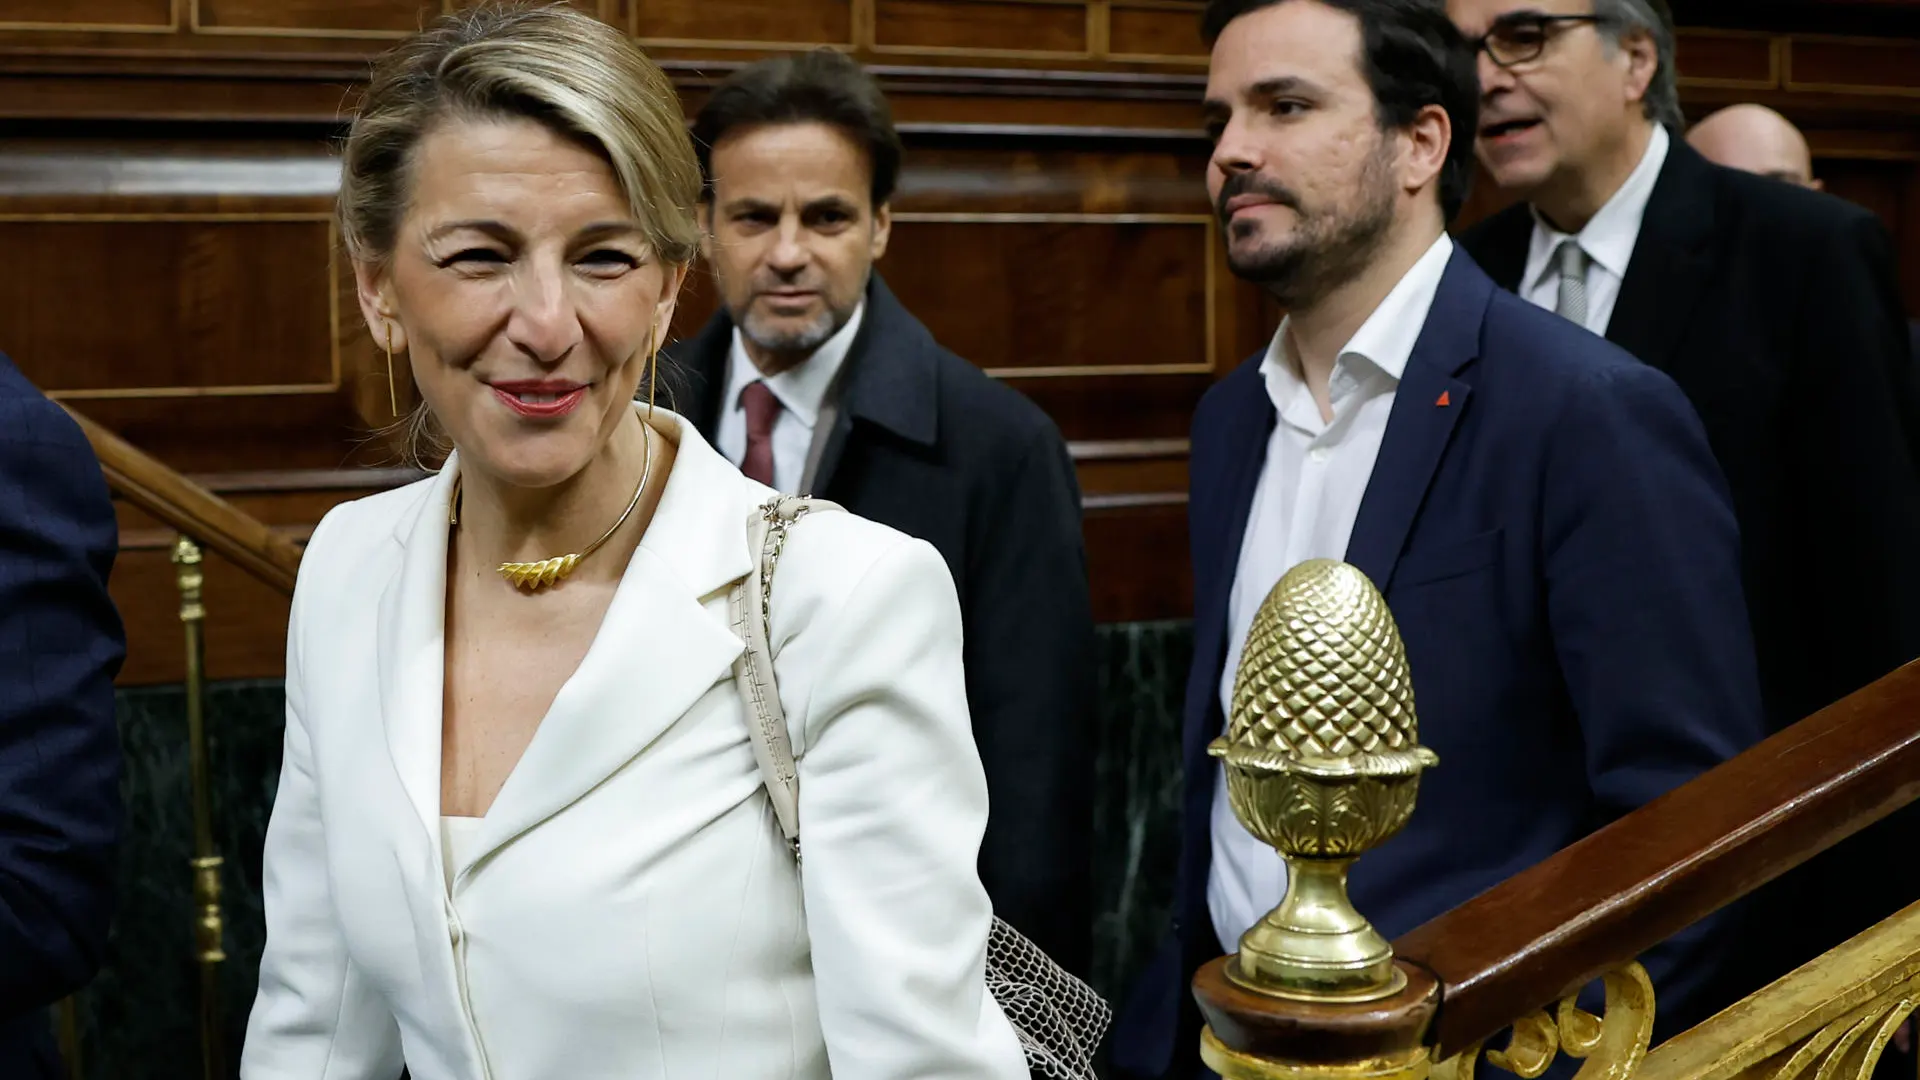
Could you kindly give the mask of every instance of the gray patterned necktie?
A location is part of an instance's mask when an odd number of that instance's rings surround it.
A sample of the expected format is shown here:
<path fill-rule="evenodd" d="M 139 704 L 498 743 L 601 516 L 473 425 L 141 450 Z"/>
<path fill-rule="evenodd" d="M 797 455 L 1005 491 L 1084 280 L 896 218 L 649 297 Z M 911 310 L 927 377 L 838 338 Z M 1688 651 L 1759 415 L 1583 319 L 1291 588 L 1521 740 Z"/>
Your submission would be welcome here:
<path fill-rule="evenodd" d="M 1585 326 L 1588 312 L 1586 278 L 1588 259 L 1576 240 L 1569 239 L 1562 242 L 1555 254 L 1559 275 L 1557 304 L 1555 309 L 1558 314 L 1578 325 Z"/>

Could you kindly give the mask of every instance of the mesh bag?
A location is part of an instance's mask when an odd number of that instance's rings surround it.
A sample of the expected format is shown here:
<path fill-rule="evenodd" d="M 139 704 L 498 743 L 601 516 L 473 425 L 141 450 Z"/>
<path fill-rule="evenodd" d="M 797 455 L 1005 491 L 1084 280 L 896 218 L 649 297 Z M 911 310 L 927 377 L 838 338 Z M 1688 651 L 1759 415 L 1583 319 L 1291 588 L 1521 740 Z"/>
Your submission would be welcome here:
<path fill-rule="evenodd" d="M 1059 1080 L 1095 1080 L 1094 1056 L 1111 1020 L 1111 1008 L 1089 986 L 1060 967 L 1044 951 L 997 916 L 993 920 L 987 948 L 985 984 L 1015 1030 L 1032 1074 Z M 731 592 L 730 611 L 733 628 L 747 646 L 733 669 L 754 737 L 750 741 L 779 825 L 796 859 L 800 860 L 796 767 L 771 661 L 768 626 L 772 576 L 789 526 L 810 511 L 839 509 L 834 503 L 782 496 L 763 505 L 748 521 L 750 550 L 755 554 L 755 571 Z"/>
<path fill-rule="evenodd" d="M 1015 1029 L 1032 1073 L 1060 1080 L 1087 1080 L 1094 1077 L 1094 1055 L 1111 1019 L 1111 1007 L 1087 985 L 1063 969 L 1040 948 L 997 916 L 989 936 L 986 969 L 986 985 Z"/>

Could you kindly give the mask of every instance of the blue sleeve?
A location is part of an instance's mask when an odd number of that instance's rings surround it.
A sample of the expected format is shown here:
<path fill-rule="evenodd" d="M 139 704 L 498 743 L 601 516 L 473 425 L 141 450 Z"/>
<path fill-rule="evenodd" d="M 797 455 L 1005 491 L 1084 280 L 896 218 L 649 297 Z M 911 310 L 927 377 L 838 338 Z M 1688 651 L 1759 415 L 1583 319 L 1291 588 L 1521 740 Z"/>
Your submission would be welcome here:
<path fill-rule="evenodd" d="M 1634 810 L 1755 745 L 1764 735 L 1764 716 L 1742 582 L 1740 537 L 1725 483 L 1697 416 L 1676 385 L 1653 368 L 1624 364 L 1600 369 L 1568 399 L 1547 464 L 1543 539 L 1550 617 L 1556 650 L 1584 743 L 1596 827 Z M 1662 994 L 1663 1013 L 1685 1014 L 1691 1000 L 1708 991 L 1729 924 L 1715 915 L 1642 957 Z"/>
<path fill-rule="evenodd" d="M 1765 734 L 1757 671 L 1743 590 L 1739 533 L 1726 487 L 1698 419 L 1676 386 L 1652 368 L 1621 366 L 1600 370 L 1563 411 L 1547 466 L 1543 538 L 1551 625 L 1561 669 L 1581 727 L 1599 825 L 1628 812 L 1756 744 Z"/>
<path fill-rule="evenodd" d="M 0 1017 L 47 1005 L 85 985 L 101 962 L 113 908 L 114 860 L 121 822 L 120 761 L 113 683 L 126 652 L 122 626 L 106 587 L 117 546 L 117 523 L 99 464 L 76 424 L 55 404 L 36 396 L 0 399 Z"/>

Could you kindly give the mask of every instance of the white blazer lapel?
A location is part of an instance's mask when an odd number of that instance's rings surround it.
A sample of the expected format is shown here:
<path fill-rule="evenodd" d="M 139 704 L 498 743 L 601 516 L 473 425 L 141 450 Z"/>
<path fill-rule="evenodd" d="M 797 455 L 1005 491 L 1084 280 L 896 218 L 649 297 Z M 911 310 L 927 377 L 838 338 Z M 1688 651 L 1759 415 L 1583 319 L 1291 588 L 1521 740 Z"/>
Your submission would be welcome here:
<path fill-rule="evenodd" d="M 485 817 L 469 866 L 578 800 L 641 753 L 719 682 L 731 680 L 731 666 L 744 647 L 727 622 L 724 600 L 709 603 L 751 571 L 744 525 L 760 491 L 674 414 L 656 409 L 654 427 L 679 447 L 666 487 L 646 533 L 623 576 L 603 622 L 579 668 L 565 684 Z"/>
<path fill-rule="evenodd" d="M 375 649 L 378 660 L 381 710 L 389 752 L 401 783 L 415 809 L 429 843 L 438 858 L 443 691 L 445 662 L 444 633 L 448 506 L 458 463 L 451 458 L 414 510 L 399 520 L 395 532 L 402 549 L 401 563 L 381 596 Z"/>

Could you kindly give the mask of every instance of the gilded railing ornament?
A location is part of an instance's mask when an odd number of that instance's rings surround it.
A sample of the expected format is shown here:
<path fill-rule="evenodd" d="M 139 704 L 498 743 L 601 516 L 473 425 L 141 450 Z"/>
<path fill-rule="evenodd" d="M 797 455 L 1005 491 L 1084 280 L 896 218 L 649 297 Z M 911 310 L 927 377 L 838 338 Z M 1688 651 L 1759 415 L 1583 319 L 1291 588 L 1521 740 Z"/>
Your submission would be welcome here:
<path fill-rule="evenodd" d="M 1920 903 L 1914 903 L 1688 1031 L 1676 1035 L 1648 1054 L 1635 1080 L 1870 1080 L 1896 1035 L 1920 1005 Z"/>
<path fill-rule="evenodd" d="M 1653 986 L 1644 968 L 1636 961 L 1605 976 L 1605 1004 L 1603 1015 L 1596 1016 L 1581 1009 L 1573 995 L 1561 1001 L 1552 1015 L 1540 1009 L 1514 1022 L 1506 1049 L 1485 1052 L 1487 1063 L 1527 1080 L 1542 1076 L 1561 1052 L 1584 1061 L 1574 1080 L 1630 1080 L 1638 1074 L 1650 1046 L 1655 1011 Z M 1433 1080 L 1474 1080 L 1481 1047 L 1477 1045 L 1433 1066 Z"/>
<path fill-rule="evenodd" d="M 1755 1075 L 1770 1080 L 1869 1080 L 1892 1039 L 1920 1003 L 1920 978 L 1915 978 L 1889 994 L 1849 1012 L 1775 1058 L 1777 1068 L 1758 1070 Z"/>
<path fill-rule="evenodd" d="M 1224 760 L 1230 805 L 1242 825 L 1286 858 L 1290 880 L 1284 901 L 1241 937 L 1239 954 L 1227 967 L 1227 977 L 1244 988 L 1279 997 L 1318 1002 L 1374 1000 L 1391 996 L 1406 984 L 1386 940 L 1353 908 L 1346 891 L 1346 871 L 1359 856 L 1397 833 L 1412 814 L 1420 772 L 1439 763 L 1434 752 L 1418 745 L 1413 689 L 1402 643 L 1384 599 L 1358 568 L 1330 560 L 1312 560 L 1292 568 L 1270 591 L 1254 620 L 1236 675 L 1227 735 L 1211 744 L 1209 753 Z"/>

